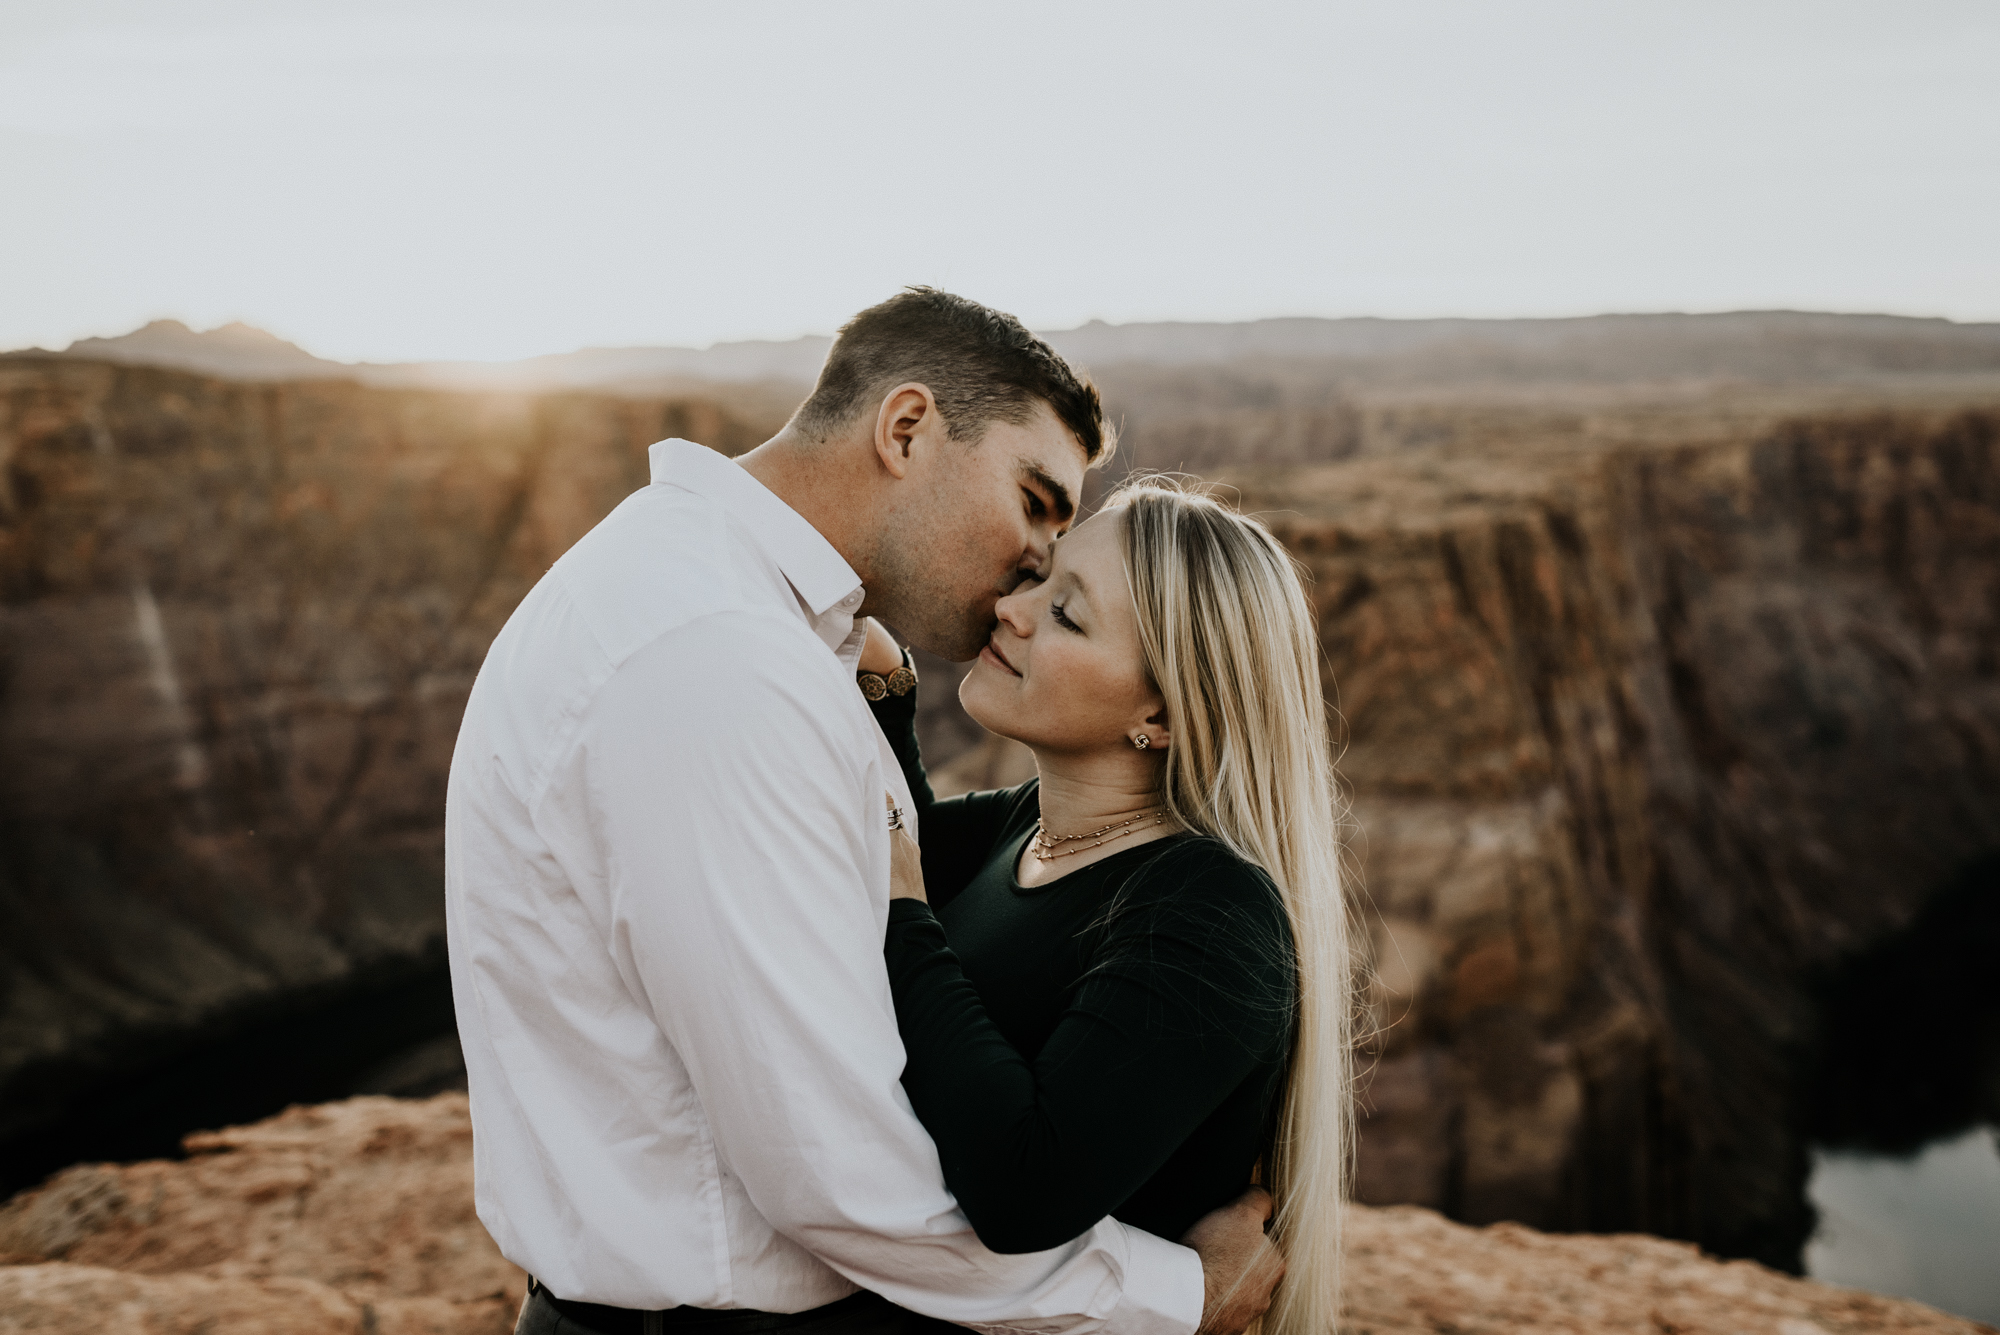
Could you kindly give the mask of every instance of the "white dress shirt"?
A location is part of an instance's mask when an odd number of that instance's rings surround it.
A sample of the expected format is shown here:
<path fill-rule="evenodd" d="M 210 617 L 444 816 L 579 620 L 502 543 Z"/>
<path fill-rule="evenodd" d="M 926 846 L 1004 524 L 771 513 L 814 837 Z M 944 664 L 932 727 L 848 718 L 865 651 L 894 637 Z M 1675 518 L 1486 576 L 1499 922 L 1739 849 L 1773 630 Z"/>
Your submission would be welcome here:
<path fill-rule="evenodd" d="M 448 938 L 457 1017 L 470 1082 L 478 1213 L 503 1252 L 560 1297 L 646 1309 L 682 1305 L 798 1312 L 865 1287 L 921 1313 L 977 1327 L 1122 1335 L 1187 1335 L 1198 1325 L 1204 1290 L 1195 1253 L 1109 1219 L 1063 1249 L 1022 1256 L 985 1250 L 944 1185 L 936 1152 L 899 1083 L 904 1062 L 882 952 L 891 872 L 884 793 L 909 806 L 901 774 L 853 679 L 863 637 L 860 579 L 811 525 L 732 461 L 687 441 L 652 446 L 652 485 L 633 495 L 554 564 L 494 641 L 470 697 L 450 773 L 446 827 Z"/>

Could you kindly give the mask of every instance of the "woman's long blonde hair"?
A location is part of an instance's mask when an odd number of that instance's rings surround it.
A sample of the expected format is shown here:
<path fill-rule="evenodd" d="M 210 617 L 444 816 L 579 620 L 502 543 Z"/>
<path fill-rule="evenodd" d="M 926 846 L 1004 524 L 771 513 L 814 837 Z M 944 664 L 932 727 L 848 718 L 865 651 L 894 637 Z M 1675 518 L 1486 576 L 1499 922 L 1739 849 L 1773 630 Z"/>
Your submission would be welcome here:
<path fill-rule="evenodd" d="M 1277 1201 L 1272 1235 L 1286 1258 L 1287 1272 L 1262 1327 L 1267 1335 L 1332 1335 L 1340 1313 L 1342 1217 L 1352 1150 L 1351 1006 L 1353 969 L 1341 872 L 1340 811 L 1321 676 L 1317 624 L 1295 563 L 1267 528 L 1179 479 L 1147 476 L 1119 488 L 1105 506 L 1122 512 L 1125 556 L 1149 675 L 1164 699 L 1171 742 L 1165 758 L 1161 802 L 1183 827 L 1219 840 L 1272 877 L 1284 901 L 1296 949 L 1298 984 L 1290 1065 L 1265 1182 Z"/>

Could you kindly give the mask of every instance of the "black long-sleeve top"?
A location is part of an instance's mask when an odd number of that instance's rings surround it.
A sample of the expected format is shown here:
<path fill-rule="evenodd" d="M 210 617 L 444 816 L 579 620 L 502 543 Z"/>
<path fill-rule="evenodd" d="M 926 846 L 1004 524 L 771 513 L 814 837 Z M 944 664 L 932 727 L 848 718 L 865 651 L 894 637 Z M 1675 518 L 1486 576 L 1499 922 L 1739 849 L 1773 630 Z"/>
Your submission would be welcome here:
<path fill-rule="evenodd" d="M 917 810 L 928 901 L 892 900 L 885 949 L 907 1064 L 902 1083 L 938 1147 L 946 1181 L 984 1244 L 1001 1253 L 1059 1247 L 1107 1215 L 1171 1240 L 1246 1188 L 1266 1143 L 1289 1051 L 1296 976 L 1290 931 L 1277 890 L 1266 874 L 1212 839 L 1182 834 L 1123 850 L 1041 886 L 1021 887 L 1013 872 L 1038 817 L 1038 782 L 936 801 L 924 773 L 914 728 L 915 694 L 873 705 L 908 779 Z"/>

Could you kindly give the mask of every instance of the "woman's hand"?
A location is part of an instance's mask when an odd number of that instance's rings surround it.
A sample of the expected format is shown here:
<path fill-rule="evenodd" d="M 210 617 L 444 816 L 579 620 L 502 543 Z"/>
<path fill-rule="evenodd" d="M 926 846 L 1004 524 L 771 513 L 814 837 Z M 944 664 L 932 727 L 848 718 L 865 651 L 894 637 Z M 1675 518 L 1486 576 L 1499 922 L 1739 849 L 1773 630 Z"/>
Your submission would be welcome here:
<path fill-rule="evenodd" d="M 858 665 L 858 671 L 872 673 L 886 677 L 903 664 L 902 651 L 893 637 L 874 617 L 866 618 L 866 638 Z"/>
<path fill-rule="evenodd" d="M 891 830 L 892 862 L 891 899 L 913 899 L 927 903 L 919 847 L 904 829 Z"/>

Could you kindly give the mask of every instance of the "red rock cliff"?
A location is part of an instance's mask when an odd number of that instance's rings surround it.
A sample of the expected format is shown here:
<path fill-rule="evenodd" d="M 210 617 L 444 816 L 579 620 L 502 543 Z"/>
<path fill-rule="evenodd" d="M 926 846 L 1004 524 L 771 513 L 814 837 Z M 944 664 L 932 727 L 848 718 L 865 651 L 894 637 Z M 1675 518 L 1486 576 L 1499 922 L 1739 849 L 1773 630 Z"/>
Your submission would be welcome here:
<path fill-rule="evenodd" d="M 165 371 L 54 359 L 0 361 L 0 1157 L 20 1182 L 61 1163 L 71 1142 L 111 1152 L 160 1152 L 166 1145 L 120 1142 L 155 1101 L 199 1105 L 244 1072 L 201 1064 L 200 1053 L 235 1043 L 233 1063 L 293 1064 L 306 1091 L 403 1025 L 413 1038 L 450 1023 L 442 964 L 441 829 L 445 775 L 463 701 L 489 641 L 523 593 L 557 555 L 646 477 L 645 446 L 679 433 L 734 453 L 761 440 L 772 423 L 746 424 L 703 402 L 573 396 L 511 397 L 368 389 L 341 382 L 248 385 Z M 318 1032 L 285 1026 L 342 1005 L 345 1019 Z"/>
<path fill-rule="evenodd" d="M 1639 1230 L 1695 1239 L 1711 1250 L 1794 1266 L 1805 1233 L 1802 1059 L 1844 1036 L 1823 1030 L 1814 979 L 1908 924 L 1941 889 L 2000 846 L 2000 415 L 1911 413 L 1817 417 L 1710 440 L 1479 448 L 1236 476 L 1246 510 L 1265 511 L 1314 574 L 1333 686 L 1350 731 L 1343 767 L 1355 793 L 1356 854 L 1373 907 L 1374 1011 L 1381 1025 L 1360 1155 L 1363 1199 L 1429 1204 L 1470 1222 L 1512 1219 L 1554 1229 Z M 1918 1079 L 1887 1052 L 1873 1058 L 1883 1080 Z"/>
<path fill-rule="evenodd" d="M 1235 477 L 1313 570 L 1333 682 L 1346 719 L 1381 1030 L 1360 1159 L 1363 1196 L 1563 1229 L 1643 1229 L 1789 1265 L 1806 1230 L 1801 1055 L 1828 1042 L 1812 980 L 1909 923 L 1951 878 L 2000 851 L 2000 488 L 1993 412 L 1932 412 L 1913 399 L 1893 413 L 1777 416 L 1768 403 L 1717 416 L 1577 410 L 1555 417 L 1433 404 L 1390 452 Z M 315 384 L 247 385 L 59 358 L 0 361 L 0 1149 L 23 1183 L 75 1157 L 170 1149 L 102 1143 L 152 1102 L 186 1107 L 251 1064 L 292 1065 L 292 1088 L 356 1058 L 340 1045 L 450 1023 L 439 951 L 439 843 L 444 777 L 462 700 L 492 634 L 541 570 L 645 476 L 644 446 L 677 433 L 735 452 L 773 429 L 696 400 L 481 396 Z"/>

